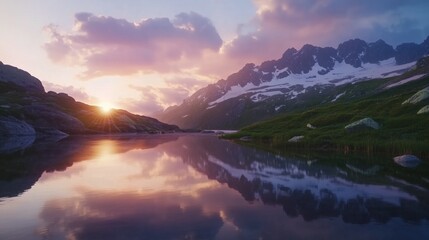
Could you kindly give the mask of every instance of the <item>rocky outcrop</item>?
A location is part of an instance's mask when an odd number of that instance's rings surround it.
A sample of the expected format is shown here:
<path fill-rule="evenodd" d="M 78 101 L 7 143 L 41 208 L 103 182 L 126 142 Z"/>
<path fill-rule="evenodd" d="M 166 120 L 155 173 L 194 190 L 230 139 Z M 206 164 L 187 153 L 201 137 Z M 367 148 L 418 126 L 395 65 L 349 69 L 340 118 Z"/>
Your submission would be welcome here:
<path fill-rule="evenodd" d="M 425 50 L 423 46 L 415 43 L 405 43 L 397 46 L 396 51 L 395 59 L 397 64 L 403 64 L 411 62 L 416 61 L 420 58 L 425 54 Z"/>
<path fill-rule="evenodd" d="M 159 133 L 181 131 L 177 126 L 165 124 L 153 118 L 133 114 L 126 111 L 117 109 L 113 110 L 108 114 L 102 114 L 98 107 L 88 105 L 77 101 L 65 93 L 45 92 L 40 81 L 24 71 L 11 66 L 0 64 L 0 116 L 4 116 L 0 120 L 0 136 L 11 136 L 32 135 L 36 134 L 40 137 L 49 136 L 54 136 L 59 137 L 74 134 L 103 133 Z"/>
<path fill-rule="evenodd" d="M 26 136 L 33 135 L 33 137 L 36 133 L 35 129 L 32 126 L 25 122 L 17 119 L 13 117 L 0 117 L 0 136 L 4 137 L 11 136 Z"/>
<path fill-rule="evenodd" d="M 32 76 L 27 72 L 12 66 L 1 63 L 0 66 L 0 82 L 11 83 L 12 83 L 28 91 L 44 92 L 45 91 L 43 86 L 40 80 Z"/>
<path fill-rule="evenodd" d="M 417 114 L 422 114 L 429 113 L 429 105 L 427 105 L 425 106 L 418 111 Z"/>
<path fill-rule="evenodd" d="M 296 143 L 302 141 L 304 138 L 304 136 L 295 136 L 291 138 L 287 141 L 291 143 Z"/>
<path fill-rule="evenodd" d="M 36 103 L 24 107 L 22 110 L 28 120 L 27 121 L 34 126 L 45 128 L 53 128 L 66 133 L 73 134 L 84 133 L 86 129 L 83 123 L 79 119 L 50 106 L 40 103 Z"/>
<path fill-rule="evenodd" d="M 394 162 L 401 166 L 411 168 L 417 167 L 421 162 L 421 160 L 417 157 L 413 155 L 404 155 L 400 156 L 394 157 Z"/>
<path fill-rule="evenodd" d="M 424 100 L 429 98 L 429 87 L 426 87 L 415 94 L 408 99 L 403 102 L 402 104 L 416 104 Z"/>
<path fill-rule="evenodd" d="M 37 136 L 33 135 L 29 135 L 27 136 L 10 136 L 6 137 L 4 136 L 0 136 L 0 154 L 8 154 L 19 151 L 23 150 L 30 147 L 34 142 Z"/>
<path fill-rule="evenodd" d="M 244 136 L 242 137 L 238 140 L 245 142 L 249 142 L 253 140 L 254 139 L 250 136 Z"/>
<path fill-rule="evenodd" d="M 354 122 L 346 126 L 345 127 L 346 131 L 351 132 L 353 132 L 368 129 L 379 129 L 380 127 L 379 123 L 378 123 L 371 118 L 365 118 Z"/>

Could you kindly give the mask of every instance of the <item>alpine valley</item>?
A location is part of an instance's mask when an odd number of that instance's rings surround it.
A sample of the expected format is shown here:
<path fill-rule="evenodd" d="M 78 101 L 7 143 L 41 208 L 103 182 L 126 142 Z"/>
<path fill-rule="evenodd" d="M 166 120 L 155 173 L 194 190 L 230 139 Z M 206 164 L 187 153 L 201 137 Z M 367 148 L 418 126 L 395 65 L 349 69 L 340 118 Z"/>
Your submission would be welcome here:
<path fill-rule="evenodd" d="M 266 61 L 259 65 L 249 63 L 237 72 L 232 74 L 226 78 L 199 90 L 189 97 L 185 99 L 181 105 L 168 107 L 164 112 L 157 114 L 157 118 L 165 122 L 178 125 L 182 128 L 205 129 L 235 129 L 282 114 L 306 110 L 331 103 L 365 98 L 413 81 L 420 80 L 429 72 L 423 67 L 416 70 L 416 62 L 429 53 L 429 36 L 425 41 L 419 44 L 415 43 L 402 43 L 395 48 L 382 40 L 371 43 L 358 39 L 349 40 L 340 44 L 337 48 L 305 45 L 299 50 L 293 48 L 287 49 L 279 59 Z M 378 84 L 372 87 L 367 83 L 377 80 Z"/>

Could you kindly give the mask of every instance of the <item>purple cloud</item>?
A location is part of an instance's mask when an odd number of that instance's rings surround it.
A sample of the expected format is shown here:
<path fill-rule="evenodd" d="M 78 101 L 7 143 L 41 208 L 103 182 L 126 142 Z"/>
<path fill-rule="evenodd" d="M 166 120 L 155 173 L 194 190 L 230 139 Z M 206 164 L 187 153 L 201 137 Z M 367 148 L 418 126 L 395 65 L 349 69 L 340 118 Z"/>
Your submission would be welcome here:
<path fill-rule="evenodd" d="M 290 47 L 299 47 L 306 43 L 332 46 L 336 47 L 338 43 L 351 38 L 362 38 L 368 41 L 374 41 L 381 38 L 392 44 L 397 44 L 405 41 L 422 41 L 429 33 L 429 15 L 418 9 L 429 9 L 429 2 L 424 0 L 412 0 L 408 1 L 396 0 L 365 0 L 359 1 L 347 0 L 254 0 L 258 10 L 257 15 L 248 26 L 256 30 L 240 34 L 224 46 L 224 51 L 230 58 L 246 58 L 252 61 L 257 62 L 281 56 L 284 50 Z"/>
<path fill-rule="evenodd" d="M 130 22 L 124 19 L 102 16 L 97 16 L 90 13 L 79 13 L 75 15 L 75 26 L 72 31 L 62 34 L 56 28 L 48 27 L 51 37 L 50 41 L 44 45 L 50 59 L 57 62 L 65 58 L 73 58 L 75 63 L 85 66 L 87 70 L 84 75 L 88 78 L 105 75 L 120 75 L 131 74 L 141 71 L 157 71 L 161 72 L 172 71 L 178 71 L 184 67 L 193 67 L 182 65 L 200 58 L 204 51 L 212 51 L 217 52 L 222 45 L 222 40 L 210 20 L 196 13 L 180 13 L 172 20 L 165 18 L 155 18 L 145 19 L 138 22 Z"/>

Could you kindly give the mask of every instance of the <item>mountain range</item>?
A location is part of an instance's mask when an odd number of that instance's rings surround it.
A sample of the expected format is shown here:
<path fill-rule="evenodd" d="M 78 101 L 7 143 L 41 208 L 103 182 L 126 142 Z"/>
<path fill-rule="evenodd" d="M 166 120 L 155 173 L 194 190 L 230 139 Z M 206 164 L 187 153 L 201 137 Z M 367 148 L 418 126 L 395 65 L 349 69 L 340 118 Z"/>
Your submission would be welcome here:
<path fill-rule="evenodd" d="M 327 47 L 319 47 L 307 44 L 298 50 L 294 48 L 287 49 L 279 59 L 266 61 L 257 66 L 250 62 L 237 72 L 230 75 L 225 79 L 220 80 L 197 91 L 177 106 L 172 106 L 155 116 L 160 120 L 184 128 L 217 129 L 237 129 L 256 122 L 268 119 L 279 114 L 299 110 L 329 102 L 335 102 L 345 94 L 342 90 L 347 85 L 374 79 L 392 79 L 396 81 L 404 80 L 399 78 L 415 65 L 416 61 L 429 53 L 429 36 L 425 41 L 419 44 L 415 43 L 404 43 L 394 47 L 381 40 L 372 43 L 368 43 L 360 39 L 354 39 L 341 43 L 337 48 Z M 363 94 L 355 93 L 356 98 Z M 416 79 L 423 76 L 412 76 Z"/>

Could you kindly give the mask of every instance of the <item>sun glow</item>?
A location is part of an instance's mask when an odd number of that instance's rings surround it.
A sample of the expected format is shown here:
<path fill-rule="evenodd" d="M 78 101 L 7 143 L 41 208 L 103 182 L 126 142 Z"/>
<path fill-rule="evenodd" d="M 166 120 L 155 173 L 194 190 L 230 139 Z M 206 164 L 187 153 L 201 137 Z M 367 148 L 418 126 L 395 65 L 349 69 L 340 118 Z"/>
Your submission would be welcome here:
<path fill-rule="evenodd" d="M 106 115 L 110 113 L 112 110 L 112 106 L 108 103 L 102 103 L 98 105 L 100 109 L 101 113 L 106 114 Z"/>

